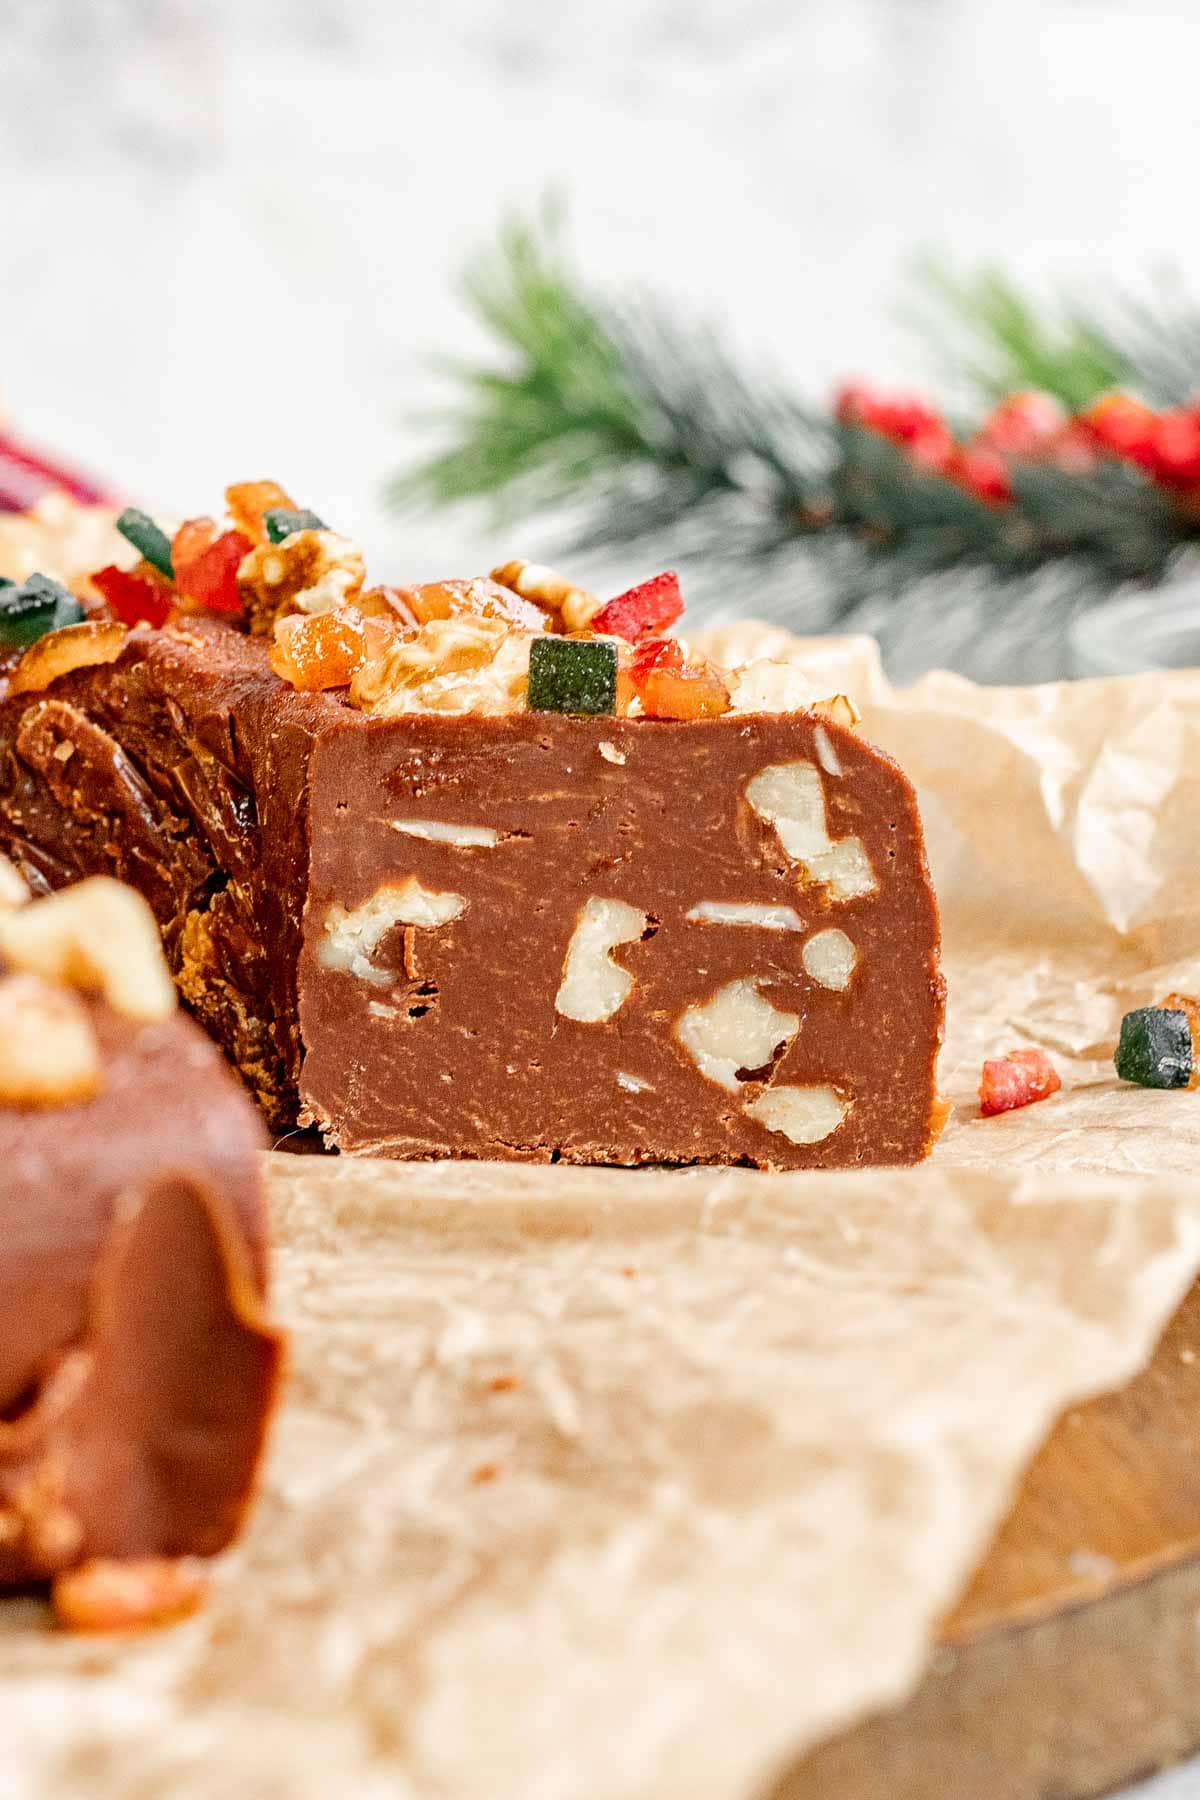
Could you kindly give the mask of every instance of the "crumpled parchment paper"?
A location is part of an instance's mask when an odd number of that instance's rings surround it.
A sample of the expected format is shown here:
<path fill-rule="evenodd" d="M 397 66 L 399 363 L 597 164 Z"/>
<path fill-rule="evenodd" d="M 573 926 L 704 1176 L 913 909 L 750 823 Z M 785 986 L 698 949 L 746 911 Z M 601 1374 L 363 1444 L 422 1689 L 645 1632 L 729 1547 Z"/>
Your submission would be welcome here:
<path fill-rule="evenodd" d="M 944 917 L 952 1005 L 942 1079 L 957 1111 L 930 1165 L 916 1171 L 835 1176 L 383 1165 L 272 1157 L 280 1251 L 277 1306 L 295 1333 L 291 1382 L 249 1537 L 221 1566 L 210 1608 L 176 1629 L 122 1644 L 49 1636 L 35 1602 L 0 1605 L 0 1795 L 340 1800 L 753 1800 L 783 1759 L 915 1685 L 939 1618 L 978 1562 L 1028 1460 L 1062 1408 L 1135 1374 L 1200 1261 L 1200 1093 L 1152 1094 L 1117 1084 L 1109 1059 L 1121 1011 L 1200 982 L 1200 673 L 1019 690 L 982 690 L 944 674 L 892 695 L 866 641 L 800 646 L 806 668 L 860 699 L 868 732 L 901 760 L 919 786 Z M 1024 1042 L 1050 1049 L 1067 1090 L 1049 1103 L 983 1122 L 973 1100 L 981 1058 Z M 734 649 L 793 650 L 778 634 L 741 627 Z"/>

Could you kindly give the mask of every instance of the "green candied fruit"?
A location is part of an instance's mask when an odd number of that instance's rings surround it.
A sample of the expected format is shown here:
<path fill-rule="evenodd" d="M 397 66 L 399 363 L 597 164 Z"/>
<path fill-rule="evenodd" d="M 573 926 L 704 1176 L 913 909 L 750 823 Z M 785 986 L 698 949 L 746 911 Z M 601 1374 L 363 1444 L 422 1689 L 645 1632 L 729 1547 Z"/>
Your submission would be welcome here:
<path fill-rule="evenodd" d="M 125 508 L 116 521 L 116 528 L 138 551 L 141 557 L 169 581 L 174 581 L 174 573 L 171 543 L 168 537 L 150 516 L 135 508 Z"/>
<path fill-rule="evenodd" d="M 534 638 L 531 648 L 528 683 L 528 705 L 530 710 L 571 714 L 606 715 L 616 713 L 617 649 L 613 643 L 601 640 L 573 639 L 546 635 Z"/>
<path fill-rule="evenodd" d="M 318 515 L 307 509 L 292 510 L 281 508 L 271 508 L 264 515 L 264 524 L 269 541 L 278 544 L 292 534 L 305 530 L 323 530 L 327 528 Z"/>
<path fill-rule="evenodd" d="M 1193 1065 L 1193 1049 L 1189 1019 L 1185 1012 L 1152 1007 L 1130 1011 L 1122 1019 L 1119 1042 L 1114 1060 L 1117 1074 L 1122 1079 L 1148 1088 L 1175 1089 L 1188 1087 Z"/>
<path fill-rule="evenodd" d="M 0 650 L 24 650 L 48 632 L 83 621 L 85 613 L 77 598 L 59 583 L 36 572 L 20 584 L 8 584 L 0 589 Z"/>

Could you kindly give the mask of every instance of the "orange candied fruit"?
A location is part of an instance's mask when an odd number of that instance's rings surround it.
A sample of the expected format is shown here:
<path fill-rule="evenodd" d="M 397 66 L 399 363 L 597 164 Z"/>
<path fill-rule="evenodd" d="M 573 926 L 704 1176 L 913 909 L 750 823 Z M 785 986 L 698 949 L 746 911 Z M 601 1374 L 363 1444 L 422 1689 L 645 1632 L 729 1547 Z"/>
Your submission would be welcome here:
<path fill-rule="evenodd" d="M 265 513 L 278 508 L 294 513 L 296 504 L 289 494 L 276 482 L 267 480 L 236 483 L 228 487 L 225 496 L 229 513 L 234 526 L 255 545 L 266 540 Z"/>
<path fill-rule="evenodd" d="M 286 615 L 277 621 L 269 660 L 276 673 L 298 691 L 313 692 L 346 686 L 363 662 L 366 650 L 362 621 L 345 613 L 325 612 L 312 615 Z"/>
<path fill-rule="evenodd" d="M 730 709 L 730 692 L 720 673 L 705 659 L 687 659 L 679 640 L 665 638 L 645 642 L 635 650 L 630 670 L 630 677 L 646 716 L 659 719 L 686 720 L 723 715 Z"/>
<path fill-rule="evenodd" d="M 393 590 L 421 625 L 432 620 L 463 616 L 480 617 L 499 620 L 519 629 L 539 631 L 547 626 L 548 616 L 544 609 L 488 578 L 481 577 L 465 580 L 444 580 Z"/>

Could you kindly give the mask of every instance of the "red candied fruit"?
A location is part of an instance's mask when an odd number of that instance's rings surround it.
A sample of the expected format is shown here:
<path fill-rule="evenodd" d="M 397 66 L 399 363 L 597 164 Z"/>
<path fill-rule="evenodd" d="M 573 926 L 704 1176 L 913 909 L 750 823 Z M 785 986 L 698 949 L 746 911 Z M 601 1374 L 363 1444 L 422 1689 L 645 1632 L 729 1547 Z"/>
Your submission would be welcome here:
<path fill-rule="evenodd" d="M 241 613 L 243 605 L 237 579 L 238 568 L 253 546 L 248 538 L 236 529 L 219 533 L 215 522 L 207 517 L 185 521 L 176 534 L 172 546 L 172 558 L 178 592 L 195 605 L 210 611 L 226 614 Z"/>
<path fill-rule="evenodd" d="M 311 692 L 346 686 L 364 660 L 365 644 L 363 621 L 333 612 L 325 612 L 313 615 L 287 615 L 277 622 L 269 659 L 276 673 L 298 691 Z"/>
<path fill-rule="evenodd" d="M 143 563 L 130 572 L 111 565 L 91 574 L 90 580 L 117 619 L 131 627 L 144 622 L 158 628 L 165 624 L 171 610 L 173 595 L 163 579 Z"/>
<path fill-rule="evenodd" d="M 660 631 L 677 620 L 685 610 L 677 574 L 673 571 L 665 571 L 610 600 L 590 621 L 591 629 L 597 634 L 618 636 L 634 643 L 649 632 Z"/>
<path fill-rule="evenodd" d="M 1045 1053 L 1039 1049 L 1013 1049 L 1004 1058 L 984 1061 L 979 1091 L 982 1116 L 992 1116 L 1046 1099 L 1061 1089 L 1061 1079 Z"/>

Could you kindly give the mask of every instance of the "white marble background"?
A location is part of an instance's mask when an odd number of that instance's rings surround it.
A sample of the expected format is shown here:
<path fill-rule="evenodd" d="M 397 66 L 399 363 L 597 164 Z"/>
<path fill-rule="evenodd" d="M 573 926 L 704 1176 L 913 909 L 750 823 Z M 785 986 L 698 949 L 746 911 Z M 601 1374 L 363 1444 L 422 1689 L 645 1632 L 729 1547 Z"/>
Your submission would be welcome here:
<path fill-rule="evenodd" d="M 680 0 L 101 0 L 0 0 L 0 398 L 27 430 L 171 510 L 212 508 L 228 478 L 272 472 L 356 535 L 393 575 L 444 574 L 487 563 L 493 544 L 469 523 L 390 520 L 379 498 L 385 473 L 425 445 L 409 416 L 430 398 L 423 357 L 474 341 L 451 290 L 460 259 L 491 232 L 503 206 L 531 204 L 552 184 L 570 196 L 584 268 L 619 287 L 643 282 L 729 324 L 739 342 L 816 396 L 845 371 L 904 379 L 922 373 L 892 314 L 906 259 L 926 245 L 968 264 L 993 257 L 1044 284 L 1144 277 L 1169 260 L 1200 288 L 1200 239 L 1193 228 L 1200 125 L 1200 8 L 1186 0 Z M 1200 1795 L 1194 1769 L 1164 1778 L 1153 1800 Z"/>

